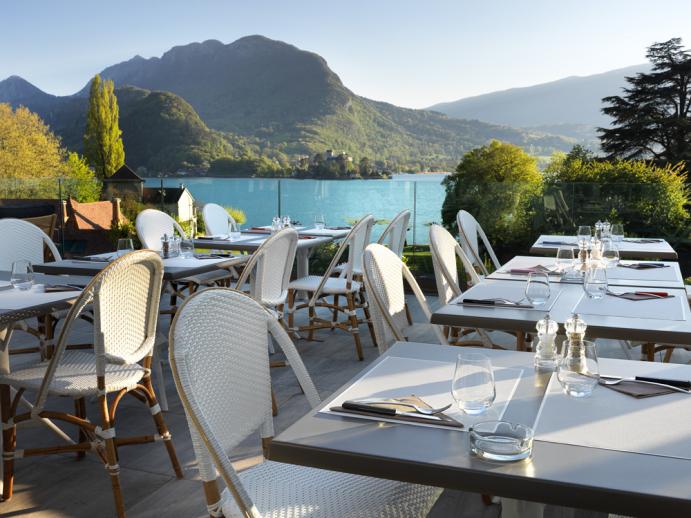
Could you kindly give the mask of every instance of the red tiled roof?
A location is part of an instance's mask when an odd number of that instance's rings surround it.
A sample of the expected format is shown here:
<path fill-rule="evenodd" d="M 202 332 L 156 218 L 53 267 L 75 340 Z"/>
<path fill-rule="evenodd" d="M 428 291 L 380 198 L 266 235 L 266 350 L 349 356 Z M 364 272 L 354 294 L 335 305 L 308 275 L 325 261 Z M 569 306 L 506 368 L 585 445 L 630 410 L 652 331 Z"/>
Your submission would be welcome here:
<path fill-rule="evenodd" d="M 79 203 L 72 199 L 68 200 L 68 212 L 71 222 L 72 228 L 79 230 L 107 230 L 111 229 L 113 220 L 113 203 L 110 201 L 103 201 L 88 203 Z"/>

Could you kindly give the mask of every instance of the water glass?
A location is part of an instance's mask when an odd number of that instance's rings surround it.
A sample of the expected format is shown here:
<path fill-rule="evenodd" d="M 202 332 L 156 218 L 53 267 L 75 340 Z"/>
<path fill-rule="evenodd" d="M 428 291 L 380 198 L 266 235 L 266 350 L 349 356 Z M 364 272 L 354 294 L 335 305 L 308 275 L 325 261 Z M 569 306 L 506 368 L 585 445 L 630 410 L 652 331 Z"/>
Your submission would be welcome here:
<path fill-rule="evenodd" d="M 462 353 L 458 355 L 451 389 L 453 397 L 463 412 L 470 415 L 479 415 L 486 411 L 494 402 L 496 395 L 494 376 L 490 359 L 485 355 L 477 353 Z"/>
<path fill-rule="evenodd" d="M 588 268 L 585 274 L 583 288 L 588 297 L 594 299 L 599 299 L 604 298 L 608 290 L 608 285 L 606 268 L 594 267 L 592 268 Z"/>
<path fill-rule="evenodd" d="M 578 228 L 577 234 L 579 245 L 585 245 L 587 246 L 590 242 L 592 235 L 591 227 L 586 225 L 580 226 Z"/>
<path fill-rule="evenodd" d="M 611 233 L 613 241 L 618 242 L 619 242 L 623 241 L 624 237 L 624 228 L 622 224 L 613 224 L 612 226 Z"/>
<path fill-rule="evenodd" d="M 285 228 L 290 228 L 291 226 L 291 220 L 290 216 L 287 215 L 283 217 L 282 222 L 282 227 Z"/>
<path fill-rule="evenodd" d="M 573 268 L 574 264 L 574 252 L 572 246 L 562 246 L 558 248 L 556 258 L 556 264 L 558 271 L 563 272 L 569 271 Z"/>
<path fill-rule="evenodd" d="M 566 353 L 561 360 L 557 368 L 557 378 L 565 393 L 570 396 L 578 398 L 589 397 L 592 393 L 599 381 L 599 367 L 595 344 L 593 342 L 582 340 L 584 341 L 568 342 Z"/>
<path fill-rule="evenodd" d="M 612 239 L 607 239 L 602 242 L 602 260 L 607 268 L 614 267 L 618 264 L 620 258 L 619 251 L 617 246 Z"/>
<path fill-rule="evenodd" d="M 539 272 L 531 272 L 529 274 L 525 290 L 525 297 L 529 300 L 531 304 L 538 306 L 545 304 L 550 296 L 550 283 L 548 274 Z"/>
<path fill-rule="evenodd" d="M 11 270 L 11 277 L 10 281 L 13 287 L 23 291 L 28 290 L 32 287 L 34 278 L 33 268 L 31 262 L 27 260 L 17 260 L 12 263 Z"/>
<path fill-rule="evenodd" d="M 180 252 L 182 257 L 188 259 L 194 257 L 194 242 L 190 239 L 182 239 L 180 243 Z"/>
<path fill-rule="evenodd" d="M 314 226 L 316 230 L 323 230 L 325 227 L 325 219 L 323 214 L 317 214 L 314 219 Z"/>
<path fill-rule="evenodd" d="M 273 233 L 277 232 L 283 228 L 282 220 L 279 216 L 275 216 L 272 220 L 271 231 Z"/>
<path fill-rule="evenodd" d="M 133 240 L 129 238 L 119 238 L 117 244 L 117 248 L 116 257 L 120 257 L 134 250 Z"/>

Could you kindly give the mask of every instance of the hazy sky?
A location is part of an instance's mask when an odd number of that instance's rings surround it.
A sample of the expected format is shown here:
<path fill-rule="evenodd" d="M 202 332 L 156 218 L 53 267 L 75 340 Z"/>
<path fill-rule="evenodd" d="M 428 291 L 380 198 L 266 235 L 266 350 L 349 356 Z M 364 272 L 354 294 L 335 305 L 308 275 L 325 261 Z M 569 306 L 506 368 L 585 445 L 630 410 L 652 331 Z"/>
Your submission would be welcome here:
<path fill-rule="evenodd" d="M 353 0 L 345 1 L 313 0 L 118 0 L 114 2 L 63 0 L 5 0 L 0 2 L 0 79 L 16 73 L 47 92 L 60 95 L 71 94 L 81 88 L 92 75 L 107 66 L 139 54 L 145 57 L 159 56 L 172 46 L 214 38 L 227 43 L 246 35 L 261 34 L 321 54 L 346 85 L 360 95 L 409 107 L 424 107 L 439 102 L 517 86 L 525 86 L 573 75 L 587 75 L 644 62 L 644 50 L 650 43 L 680 36 L 691 47 L 691 1 L 687 0 L 544 0 L 475 0 Z"/>

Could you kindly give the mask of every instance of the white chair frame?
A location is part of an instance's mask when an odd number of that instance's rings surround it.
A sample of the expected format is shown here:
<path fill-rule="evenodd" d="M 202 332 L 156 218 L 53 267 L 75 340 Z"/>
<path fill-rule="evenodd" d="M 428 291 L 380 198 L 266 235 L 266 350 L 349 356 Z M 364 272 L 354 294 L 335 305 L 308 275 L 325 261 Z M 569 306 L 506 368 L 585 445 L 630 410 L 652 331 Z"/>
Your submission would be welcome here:
<path fill-rule="evenodd" d="M 402 257 L 405 244 L 408 227 L 411 216 L 411 210 L 405 209 L 397 214 L 388 225 L 377 241 L 377 243 L 388 246 L 398 257 Z"/>
<path fill-rule="evenodd" d="M 464 251 L 472 260 L 482 275 L 490 275 L 480 255 L 479 248 L 478 235 L 481 240 L 496 270 L 502 267 L 484 231 L 475 218 L 471 214 L 464 210 L 459 210 L 456 217 L 456 220 L 459 231 L 459 238 Z"/>
<path fill-rule="evenodd" d="M 206 203 L 201 211 L 205 226 L 205 231 L 207 236 L 212 236 L 227 235 L 230 228 L 237 228 L 237 223 L 233 217 L 220 205 L 213 203 Z"/>

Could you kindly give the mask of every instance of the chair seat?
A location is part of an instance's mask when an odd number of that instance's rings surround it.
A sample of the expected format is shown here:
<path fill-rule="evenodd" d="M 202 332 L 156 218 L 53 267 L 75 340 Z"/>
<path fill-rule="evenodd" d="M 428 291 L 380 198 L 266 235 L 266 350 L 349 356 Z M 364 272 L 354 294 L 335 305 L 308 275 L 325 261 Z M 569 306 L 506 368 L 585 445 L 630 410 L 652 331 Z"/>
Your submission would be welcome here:
<path fill-rule="evenodd" d="M 405 483 L 269 461 L 265 461 L 257 466 L 240 473 L 239 477 L 261 516 L 265 518 L 302 517 L 354 518 L 387 517 L 425 517 L 443 490 L 439 488 Z M 226 517 L 242 516 L 232 496 L 226 487 L 222 496 L 222 509 Z"/>
<path fill-rule="evenodd" d="M 92 352 L 84 351 L 66 351 L 57 369 L 49 390 L 52 395 L 63 396 L 80 397 L 98 394 L 95 356 Z M 138 364 L 119 365 L 113 364 L 106 364 L 106 392 L 113 392 L 136 385 L 148 371 Z M 41 361 L 4 375 L 0 376 L 0 383 L 30 390 L 39 390 L 48 366 L 48 361 Z"/>
<path fill-rule="evenodd" d="M 347 265 L 347 263 L 342 263 L 333 268 L 333 272 L 339 274 L 344 271 Z M 353 269 L 353 274 L 356 276 L 362 276 L 363 272 L 361 268 L 355 267 Z"/>
<path fill-rule="evenodd" d="M 347 288 L 347 279 L 336 277 L 331 277 L 327 279 L 322 291 L 323 294 L 330 295 L 334 295 L 352 293 L 356 292 L 360 290 L 360 283 L 352 280 L 350 289 Z M 319 285 L 322 280 L 321 276 L 312 275 L 293 280 L 288 287 L 290 289 L 312 292 L 316 291 Z"/>

